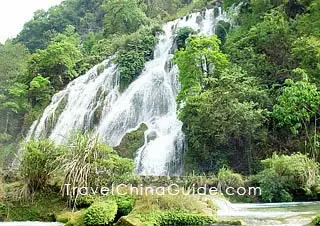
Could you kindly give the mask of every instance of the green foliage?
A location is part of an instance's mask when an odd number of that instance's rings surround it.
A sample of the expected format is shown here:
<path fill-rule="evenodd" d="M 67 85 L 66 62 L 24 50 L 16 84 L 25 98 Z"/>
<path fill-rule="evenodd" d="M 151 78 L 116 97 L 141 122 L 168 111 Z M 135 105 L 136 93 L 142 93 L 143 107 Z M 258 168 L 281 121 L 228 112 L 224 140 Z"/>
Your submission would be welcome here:
<path fill-rule="evenodd" d="M 309 82 L 307 76 L 303 70 L 299 69 L 295 70 L 295 72 L 303 76 L 303 80 L 295 82 L 290 79 L 286 79 L 286 86 L 283 90 L 282 95 L 277 98 L 277 101 L 273 108 L 273 116 L 277 121 L 279 126 L 286 127 L 290 129 L 292 133 L 296 135 L 301 133 L 301 128 L 304 128 L 304 133 L 309 144 L 311 149 L 311 155 L 313 158 L 317 158 L 319 154 L 317 150 L 317 126 L 315 123 L 314 133 L 313 135 L 315 139 L 313 139 L 310 133 L 309 129 L 313 122 L 319 114 L 320 106 L 320 93 L 316 85 Z"/>
<path fill-rule="evenodd" d="M 15 41 L 22 42 L 31 52 L 35 52 L 38 49 L 45 49 L 48 45 L 52 37 L 59 33 L 63 32 L 68 25 L 72 25 L 83 35 L 86 33 L 99 31 L 103 26 L 102 20 L 105 13 L 101 6 L 103 1 L 103 0 L 88 1 L 86 0 L 77 0 L 73 1 L 66 1 L 59 5 L 51 7 L 48 11 L 40 10 L 36 11 L 33 18 L 25 24 Z"/>
<path fill-rule="evenodd" d="M 56 216 L 56 221 L 58 222 L 65 223 L 66 226 L 84 226 L 84 215 L 85 211 L 83 210 L 79 211 L 73 212 L 64 212 Z"/>
<path fill-rule="evenodd" d="M 307 74 L 315 81 L 318 81 L 320 78 L 319 74 L 320 64 L 319 65 L 320 59 L 320 38 L 318 37 L 310 36 L 312 37 L 302 37 L 297 39 L 293 44 L 292 51 L 292 55 L 293 59 L 297 62 L 298 67 L 302 68 L 302 69 L 306 70 Z"/>
<path fill-rule="evenodd" d="M 273 113 L 274 117 L 278 120 L 280 126 L 288 126 L 294 134 L 298 134 L 298 129 L 306 124 L 308 124 L 312 117 L 316 116 L 319 109 L 320 99 L 320 92 L 318 92 L 317 86 L 309 82 L 307 77 L 305 73 L 301 70 L 296 71 L 300 73 L 305 77 L 300 81 L 294 82 L 293 80 L 289 79 L 286 80 L 286 86 L 283 90 L 283 94 L 277 98 L 277 103 L 273 108 Z"/>
<path fill-rule="evenodd" d="M 60 194 L 50 191 L 45 192 L 39 192 L 34 195 L 32 202 L 21 202 L 21 200 L 14 202 L 8 204 L 8 214 L 6 220 L 9 221 L 36 221 L 51 222 L 55 221 L 55 215 L 59 213 L 63 210 L 66 210 L 66 201 Z"/>
<path fill-rule="evenodd" d="M 120 49 L 117 55 L 116 62 L 119 66 L 120 76 L 120 90 L 124 90 L 131 82 L 139 76 L 143 69 L 146 61 L 152 59 L 153 49 L 157 40 L 153 33 L 151 28 L 145 28 L 141 30 L 128 36 L 124 44 Z"/>
<path fill-rule="evenodd" d="M 19 172 L 24 181 L 23 194 L 25 198 L 29 198 L 32 194 L 38 190 L 43 190 L 48 184 L 50 178 L 58 166 L 55 159 L 59 156 L 59 149 L 56 148 L 52 141 L 46 140 L 41 140 L 39 141 L 30 141 L 25 143 L 22 152 L 22 158 L 20 161 Z"/>
<path fill-rule="evenodd" d="M 320 4 L 318 1 L 314 0 L 305 8 L 307 8 L 306 13 L 297 16 L 296 23 L 296 25 L 298 29 L 299 35 L 301 36 L 305 35 L 308 36 L 310 35 L 319 37 L 320 35 L 320 19 L 319 21 L 320 15 Z"/>
<path fill-rule="evenodd" d="M 95 137 L 87 132 L 83 134 L 78 133 L 71 136 L 69 141 L 64 148 L 64 152 L 60 158 L 60 169 L 63 170 L 64 176 L 64 184 L 70 184 L 71 187 L 82 187 L 101 186 L 101 184 L 111 184 L 116 181 L 121 181 L 131 176 L 133 171 L 133 161 L 128 159 L 122 158 L 117 155 L 112 148 L 102 143 L 99 137 Z M 70 203 L 78 198 L 78 194 L 70 194 Z M 66 190 L 66 186 L 63 186 L 62 191 L 65 195 Z"/>
<path fill-rule="evenodd" d="M 221 40 L 221 45 L 225 45 L 223 44 L 225 43 L 229 32 L 231 27 L 231 24 L 227 22 L 223 21 L 219 21 L 216 26 L 216 33 L 217 37 Z"/>
<path fill-rule="evenodd" d="M 192 35 L 196 33 L 192 28 L 188 27 L 182 27 L 184 28 L 180 28 L 176 33 L 176 37 L 175 40 L 177 45 L 177 49 L 182 49 L 186 47 L 186 41 L 189 36 Z"/>
<path fill-rule="evenodd" d="M 320 225 L 320 215 L 317 216 L 313 219 L 312 224 L 313 225 L 315 226 Z"/>
<path fill-rule="evenodd" d="M 224 186 L 230 186 L 235 188 L 239 187 L 244 186 L 244 182 L 241 174 L 234 173 L 233 171 L 227 168 L 221 168 L 219 171 L 217 176 L 218 178 L 219 183 L 221 183 L 223 187 Z"/>
<path fill-rule="evenodd" d="M 178 100 L 184 100 L 187 96 L 192 95 L 197 95 L 201 91 L 201 87 L 207 85 L 206 83 L 208 78 L 219 75 L 225 67 L 229 65 L 226 55 L 221 52 L 219 48 L 220 43 L 219 39 L 215 36 L 209 37 L 204 37 L 192 36 L 187 39 L 186 49 L 183 49 L 176 52 L 174 57 L 174 61 L 179 67 L 179 80 L 181 84 L 181 89 L 179 93 Z"/>
<path fill-rule="evenodd" d="M 280 156 L 275 154 L 270 158 L 262 161 L 264 168 L 257 176 L 257 180 L 262 190 L 262 197 L 263 201 L 275 202 L 276 201 L 292 201 L 293 198 L 301 193 L 304 195 L 312 197 L 314 195 L 316 195 L 317 186 L 319 186 L 319 167 L 317 163 L 306 156 L 298 153 L 290 156 L 282 155 Z"/>
<path fill-rule="evenodd" d="M 29 94 L 29 98 L 31 98 L 34 106 L 35 104 L 36 103 L 43 103 L 48 104 L 49 100 L 50 102 L 51 94 L 51 88 L 49 78 L 45 78 L 40 75 L 39 75 L 35 77 L 34 77 L 30 83 Z"/>
<path fill-rule="evenodd" d="M 45 50 L 37 50 L 32 56 L 29 65 L 29 74 L 34 75 L 40 74 L 46 77 L 49 77 L 53 87 L 58 87 L 58 89 L 62 87 L 69 81 L 73 78 L 77 76 L 76 67 L 82 56 L 79 48 L 80 42 L 80 38 L 75 32 L 74 27 L 68 26 L 64 32 L 54 37 L 51 42 Z"/>
<path fill-rule="evenodd" d="M 205 225 L 213 223 L 215 223 L 215 221 L 214 217 L 205 215 L 193 214 L 174 212 L 168 212 L 160 214 L 159 224 L 157 224 L 162 226 L 171 225 L 196 225 Z"/>
<path fill-rule="evenodd" d="M 118 196 L 115 198 L 118 208 L 117 217 L 122 216 L 126 216 L 133 210 L 135 203 L 135 197 L 131 196 Z"/>
<path fill-rule="evenodd" d="M 117 211 L 117 205 L 115 201 L 109 200 L 105 202 L 98 202 L 91 205 L 86 211 L 84 217 L 84 221 L 85 225 L 92 226 L 106 225 L 111 223 L 114 221 Z"/>
<path fill-rule="evenodd" d="M 244 168 L 239 170 L 250 169 L 252 163 L 255 150 L 258 151 L 254 144 L 256 141 L 261 140 L 264 133 L 262 128 L 263 124 L 266 119 L 267 111 L 263 108 L 263 104 L 266 100 L 266 92 L 259 86 L 254 78 L 248 76 L 238 68 L 232 68 L 224 70 L 218 78 L 212 79 L 208 85 L 210 88 L 202 93 L 198 96 L 191 96 L 187 98 L 184 106 L 180 114 L 180 118 L 184 124 L 183 129 L 187 136 L 188 148 L 186 155 L 186 162 L 187 170 L 193 170 L 196 168 L 206 172 L 216 171 L 224 165 L 229 164 L 234 165 L 233 158 L 237 155 L 237 161 L 241 158 Z"/>
<path fill-rule="evenodd" d="M 109 1 L 105 1 L 104 6 L 106 13 L 104 17 L 105 28 L 105 32 L 108 34 L 121 33 L 119 34 L 127 33 L 131 33 L 135 32 L 143 25 L 147 25 L 148 19 L 143 11 L 139 7 L 137 0 L 111 0 Z"/>
<path fill-rule="evenodd" d="M 15 44 L 11 41 L 7 41 L 4 45 L 0 45 L 0 118 L 0 132 L 1 136 L 0 147 L 3 143 L 7 147 L 9 142 L 11 142 L 16 139 L 17 135 L 21 132 L 23 121 L 23 114 L 28 107 L 28 86 L 24 82 L 26 77 L 28 52 L 24 46 L 20 44 Z"/>

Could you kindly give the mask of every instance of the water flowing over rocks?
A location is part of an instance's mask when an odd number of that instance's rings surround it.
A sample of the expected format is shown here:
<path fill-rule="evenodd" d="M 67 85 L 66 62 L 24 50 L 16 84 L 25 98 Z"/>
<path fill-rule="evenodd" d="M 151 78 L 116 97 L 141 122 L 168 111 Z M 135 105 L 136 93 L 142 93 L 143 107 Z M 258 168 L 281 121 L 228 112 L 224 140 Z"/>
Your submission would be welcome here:
<path fill-rule="evenodd" d="M 166 23 L 163 27 L 163 32 L 159 37 L 159 41 L 154 51 L 154 59 L 146 63 L 144 71 L 123 93 L 119 93 L 119 73 L 116 65 L 112 63 L 113 56 L 103 62 L 105 71 L 99 70 L 98 65 L 73 81 L 62 91 L 54 95 L 50 104 L 45 110 L 41 118 L 34 122 L 29 132 L 27 139 L 44 137 L 48 137 L 58 143 L 65 143 L 71 131 L 95 130 L 107 144 L 114 147 L 119 145 L 122 139 L 128 132 L 138 129 L 141 123 L 145 123 L 149 129 L 145 132 L 145 143 L 138 151 L 135 159 L 136 167 L 136 173 L 142 175 L 178 175 L 183 173 L 183 154 L 185 150 L 185 139 L 182 129 L 182 124 L 177 118 L 176 98 L 179 87 L 177 76 L 178 68 L 172 64 L 173 53 L 176 48 L 174 40 L 176 31 L 183 27 L 190 27 L 204 35 L 214 35 L 216 23 L 221 20 L 229 21 L 225 13 L 220 9 L 219 14 L 215 16 L 214 9 L 204 9 L 200 12 L 191 14 L 187 17 Z"/>

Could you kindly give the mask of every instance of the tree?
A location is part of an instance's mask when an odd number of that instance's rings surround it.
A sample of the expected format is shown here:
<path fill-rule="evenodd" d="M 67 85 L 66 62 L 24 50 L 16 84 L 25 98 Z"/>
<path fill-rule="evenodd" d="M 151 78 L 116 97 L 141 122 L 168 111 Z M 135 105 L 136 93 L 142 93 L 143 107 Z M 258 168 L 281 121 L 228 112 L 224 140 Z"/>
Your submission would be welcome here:
<path fill-rule="evenodd" d="M 28 105 L 28 86 L 24 82 L 27 76 L 27 63 L 26 65 L 28 54 L 29 54 L 27 50 L 23 45 L 19 44 L 15 44 L 9 40 L 4 45 L 0 45 L 0 117 L 0 131 L 1 137 L 8 137 L 6 138 L 14 137 L 20 132 L 23 119 L 23 115 Z"/>
<path fill-rule="evenodd" d="M 121 34 L 126 33 L 131 33 L 137 31 L 141 25 L 144 25 L 148 24 L 148 19 L 143 11 L 139 7 L 137 0 L 109 0 L 104 2 L 104 8 L 106 12 L 104 17 L 105 29 L 106 34 L 110 34 L 119 33 Z"/>
<path fill-rule="evenodd" d="M 308 37 L 301 37 L 296 40 L 293 44 L 292 49 L 292 57 L 293 59 L 300 68 L 304 69 L 311 78 L 314 81 L 318 81 L 320 78 L 319 72 L 320 68 L 320 37 L 310 36 Z"/>
<path fill-rule="evenodd" d="M 251 168 L 254 148 L 254 141 L 260 139 L 261 129 L 266 119 L 266 115 L 267 111 L 262 108 L 263 104 L 268 99 L 264 90 L 253 77 L 250 77 L 240 68 L 230 64 L 226 55 L 219 50 L 220 40 L 215 36 L 209 38 L 193 36 L 187 39 L 186 48 L 176 52 L 174 59 L 179 68 L 179 78 L 181 85 L 181 89 L 178 98 L 181 104 L 180 114 L 179 117 L 184 124 L 183 129 L 187 136 L 188 150 L 186 154 L 186 164 L 189 169 L 199 169 L 202 171 L 209 171 L 216 170 L 226 164 L 236 165 L 233 156 L 241 154 L 246 160 L 241 169 Z"/>
<path fill-rule="evenodd" d="M 65 32 L 54 37 L 51 42 L 46 49 L 42 50 L 38 50 L 33 54 L 29 63 L 29 72 L 33 78 L 40 74 L 45 77 L 49 77 L 51 83 L 54 87 L 58 89 L 62 88 L 65 84 L 73 78 L 77 76 L 77 72 L 76 69 L 77 63 L 81 60 L 82 56 L 80 49 L 80 38 L 75 32 L 74 27 L 68 26 L 65 31 Z"/>
<path fill-rule="evenodd" d="M 320 93 L 316 85 L 309 82 L 307 74 L 301 69 L 296 69 L 295 72 L 303 76 L 302 80 L 298 81 L 294 81 L 290 79 L 286 79 L 286 87 L 284 87 L 282 95 L 277 98 L 277 103 L 273 106 L 273 110 L 272 114 L 275 119 L 280 127 L 285 127 L 289 128 L 292 133 L 296 135 L 300 133 L 300 129 L 303 128 L 307 139 L 309 144 L 311 148 L 311 157 L 316 158 L 319 153 L 317 153 L 317 139 L 312 140 L 312 137 L 309 130 L 312 124 L 314 124 L 314 133 L 315 139 L 317 136 L 317 118 L 320 113 Z"/>
<path fill-rule="evenodd" d="M 221 52 L 219 47 L 220 41 L 216 36 L 208 37 L 204 37 L 192 36 L 187 39 L 186 48 L 176 52 L 174 57 L 174 61 L 179 67 L 180 72 L 179 74 L 179 78 L 181 85 L 181 89 L 179 93 L 178 100 L 185 100 L 187 96 L 192 95 L 196 95 L 200 93 L 203 87 L 205 87 L 209 77 L 213 77 L 219 75 L 225 67 L 229 66 L 229 61 L 227 60 L 227 56 Z"/>

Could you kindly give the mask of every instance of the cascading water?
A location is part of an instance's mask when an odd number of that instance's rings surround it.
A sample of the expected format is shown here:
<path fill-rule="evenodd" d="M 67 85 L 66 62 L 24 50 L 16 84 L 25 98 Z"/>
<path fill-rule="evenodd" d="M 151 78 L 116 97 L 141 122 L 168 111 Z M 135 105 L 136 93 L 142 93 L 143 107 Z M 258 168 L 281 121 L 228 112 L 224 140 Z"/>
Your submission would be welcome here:
<path fill-rule="evenodd" d="M 103 138 L 105 142 L 111 146 L 118 146 L 126 133 L 136 129 L 144 122 L 149 128 L 145 133 L 145 144 L 138 150 L 136 160 L 136 173 L 143 175 L 173 175 L 182 173 L 183 153 L 185 149 L 184 144 L 184 136 L 182 132 L 182 124 L 177 118 L 176 98 L 179 86 L 177 79 L 178 69 L 172 63 L 173 52 L 175 48 L 174 35 L 178 28 L 190 27 L 204 35 L 210 35 L 214 33 L 217 22 L 221 20 L 228 20 L 225 13 L 220 8 L 216 8 L 192 14 L 180 19 L 166 23 L 163 27 L 163 33 L 159 37 L 159 42 L 155 48 L 154 59 L 146 63 L 143 73 L 120 95 L 118 88 L 119 75 L 116 65 L 112 64 L 112 57 L 102 63 L 106 69 L 101 74 L 97 73 L 98 65 L 84 75 L 71 82 L 65 89 L 54 96 L 51 103 L 45 110 L 41 118 L 32 125 L 28 137 L 48 137 L 58 143 L 64 142 L 67 138 L 70 131 L 95 129 Z"/>

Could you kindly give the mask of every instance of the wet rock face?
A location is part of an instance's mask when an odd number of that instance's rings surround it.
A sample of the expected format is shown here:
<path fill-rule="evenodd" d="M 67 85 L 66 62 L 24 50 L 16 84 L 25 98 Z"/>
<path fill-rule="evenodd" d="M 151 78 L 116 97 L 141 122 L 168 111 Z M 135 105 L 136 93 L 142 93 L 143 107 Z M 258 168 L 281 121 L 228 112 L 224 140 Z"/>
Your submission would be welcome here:
<path fill-rule="evenodd" d="M 171 60 L 167 60 L 165 64 L 165 68 L 164 66 L 165 72 L 169 73 L 171 70 L 173 66 L 173 62 Z"/>
<path fill-rule="evenodd" d="M 148 143 L 153 140 L 155 140 L 158 136 L 156 132 L 155 131 L 151 131 L 147 136 L 147 141 Z"/>
<path fill-rule="evenodd" d="M 203 17 L 200 15 L 199 14 L 196 18 L 196 22 L 197 24 L 201 24 L 203 20 Z"/>

